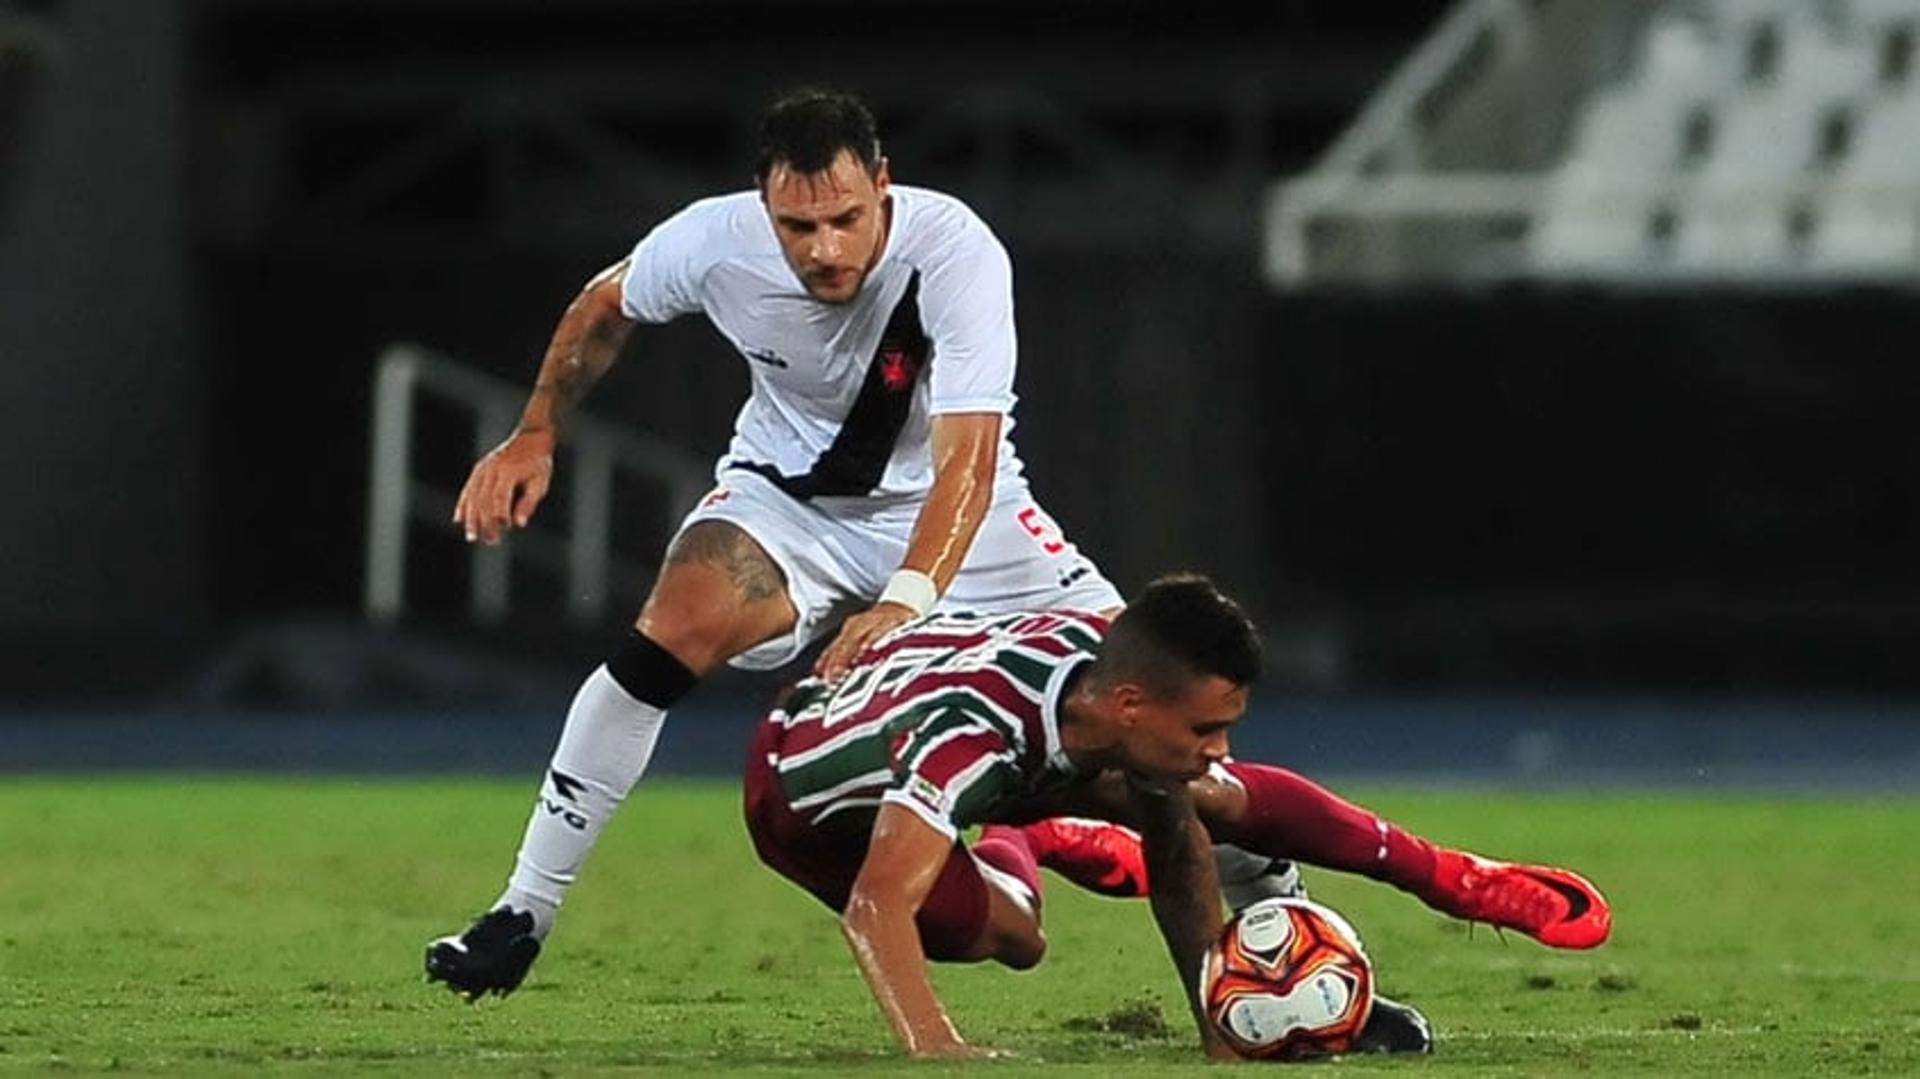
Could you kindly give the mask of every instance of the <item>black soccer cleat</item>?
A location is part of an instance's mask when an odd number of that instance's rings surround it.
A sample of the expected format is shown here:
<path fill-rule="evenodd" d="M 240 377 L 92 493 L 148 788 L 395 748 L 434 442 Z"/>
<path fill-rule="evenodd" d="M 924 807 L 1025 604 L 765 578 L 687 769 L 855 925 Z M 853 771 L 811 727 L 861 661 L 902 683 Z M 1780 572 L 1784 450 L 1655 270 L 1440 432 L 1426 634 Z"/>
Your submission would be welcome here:
<path fill-rule="evenodd" d="M 442 981 L 453 991 L 465 995 L 470 1004 L 489 992 L 504 996 L 518 988 L 541 949 L 541 942 L 533 935 L 534 921 L 530 914 L 501 907 L 482 915 L 464 933 L 442 937 L 430 942 L 425 951 L 425 970 L 428 982 Z"/>
<path fill-rule="evenodd" d="M 1423 1014 L 1410 1005 L 1376 994 L 1369 1020 L 1355 1040 L 1352 1051 L 1356 1053 L 1404 1053 L 1427 1054 L 1432 1052 L 1434 1043 L 1431 1024 Z"/>

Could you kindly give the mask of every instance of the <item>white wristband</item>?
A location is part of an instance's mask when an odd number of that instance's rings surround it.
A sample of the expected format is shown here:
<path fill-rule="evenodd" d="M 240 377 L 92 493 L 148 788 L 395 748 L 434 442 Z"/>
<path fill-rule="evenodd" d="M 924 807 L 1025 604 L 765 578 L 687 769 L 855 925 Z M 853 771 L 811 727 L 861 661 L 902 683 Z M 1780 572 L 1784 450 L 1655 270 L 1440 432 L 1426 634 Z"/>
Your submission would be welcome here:
<path fill-rule="evenodd" d="M 897 603 L 913 610 L 916 616 L 923 616 L 932 609 L 939 598 L 937 586 L 930 576 L 917 570 L 901 569 L 892 575 L 877 601 Z"/>

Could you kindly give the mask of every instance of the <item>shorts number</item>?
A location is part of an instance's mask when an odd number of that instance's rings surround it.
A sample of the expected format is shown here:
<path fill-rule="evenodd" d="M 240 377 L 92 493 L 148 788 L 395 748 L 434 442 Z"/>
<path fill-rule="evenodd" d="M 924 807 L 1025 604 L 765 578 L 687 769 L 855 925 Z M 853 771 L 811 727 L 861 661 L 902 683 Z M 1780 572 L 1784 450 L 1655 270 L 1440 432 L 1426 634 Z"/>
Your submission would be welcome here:
<path fill-rule="evenodd" d="M 1017 515 L 1017 521 L 1040 545 L 1044 552 L 1049 555 L 1058 555 L 1065 551 L 1068 546 L 1059 528 L 1036 507 L 1029 506 Z"/>

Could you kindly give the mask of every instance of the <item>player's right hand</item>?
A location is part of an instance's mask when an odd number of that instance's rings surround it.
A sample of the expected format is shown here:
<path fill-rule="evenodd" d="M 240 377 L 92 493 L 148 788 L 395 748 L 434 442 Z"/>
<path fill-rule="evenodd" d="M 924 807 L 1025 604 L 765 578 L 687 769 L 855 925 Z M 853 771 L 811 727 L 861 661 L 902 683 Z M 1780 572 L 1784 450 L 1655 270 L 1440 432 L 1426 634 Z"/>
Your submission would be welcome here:
<path fill-rule="evenodd" d="M 458 498 L 452 520 L 463 528 L 466 541 L 497 545 L 509 527 L 525 527 L 549 489 L 553 466 L 554 437 L 552 433 L 516 431 L 475 464 Z"/>

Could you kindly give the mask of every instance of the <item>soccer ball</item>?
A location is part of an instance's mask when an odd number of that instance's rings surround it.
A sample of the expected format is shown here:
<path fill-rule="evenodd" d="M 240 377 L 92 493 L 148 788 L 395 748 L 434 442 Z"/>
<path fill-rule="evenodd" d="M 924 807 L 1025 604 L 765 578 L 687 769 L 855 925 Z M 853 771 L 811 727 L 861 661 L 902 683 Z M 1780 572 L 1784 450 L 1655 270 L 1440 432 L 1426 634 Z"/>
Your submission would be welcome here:
<path fill-rule="evenodd" d="M 1267 1059 L 1297 1059 L 1347 1051 L 1369 1019 L 1373 1004 L 1372 969 L 1357 933 L 1338 913 L 1303 898 L 1272 898 L 1249 905 L 1227 924 L 1218 943 L 1208 950 L 1202 973 L 1201 995 L 1209 1021 L 1229 1045 L 1244 1056 Z"/>

